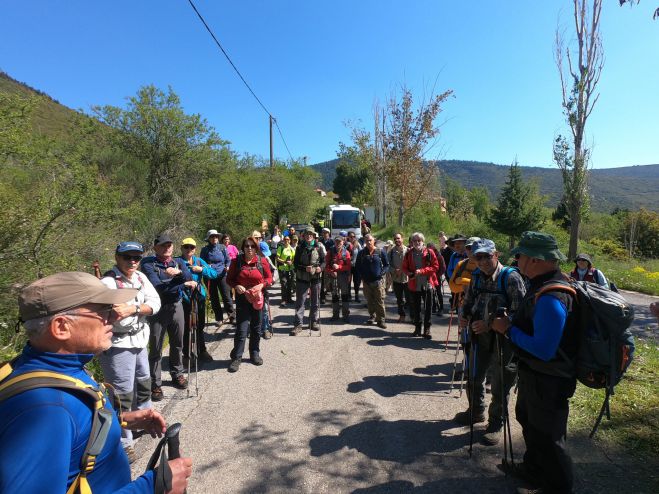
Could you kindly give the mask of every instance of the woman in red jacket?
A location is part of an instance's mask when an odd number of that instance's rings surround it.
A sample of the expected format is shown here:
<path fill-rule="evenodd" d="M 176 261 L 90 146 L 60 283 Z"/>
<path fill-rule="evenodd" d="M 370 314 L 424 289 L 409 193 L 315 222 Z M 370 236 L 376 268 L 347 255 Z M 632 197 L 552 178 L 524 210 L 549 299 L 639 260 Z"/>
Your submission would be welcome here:
<path fill-rule="evenodd" d="M 437 274 L 439 263 L 435 253 L 424 245 L 425 238 L 422 233 L 417 232 L 412 235 L 412 248 L 408 249 L 403 260 L 402 269 L 409 278 L 408 284 L 410 295 L 410 311 L 412 320 L 415 326 L 413 336 L 421 336 L 421 299 L 424 303 L 423 338 L 432 339 L 430 334 L 433 291 L 438 284 Z"/>
<path fill-rule="evenodd" d="M 242 241 L 240 255 L 231 263 L 227 277 L 227 283 L 236 291 L 237 330 L 234 339 L 234 347 L 230 354 L 231 362 L 228 368 L 228 372 L 237 372 L 241 363 L 248 331 L 250 335 L 249 349 L 251 362 L 258 366 L 263 364 L 263 360 L 260 355 L 260 330 L 261 320 L 260 313 L 263 306 L 263 290 L 272 285 L 272 276 L 268 260 L 261 256 L 258 242 L 252 237 L 247 237 Z"/>

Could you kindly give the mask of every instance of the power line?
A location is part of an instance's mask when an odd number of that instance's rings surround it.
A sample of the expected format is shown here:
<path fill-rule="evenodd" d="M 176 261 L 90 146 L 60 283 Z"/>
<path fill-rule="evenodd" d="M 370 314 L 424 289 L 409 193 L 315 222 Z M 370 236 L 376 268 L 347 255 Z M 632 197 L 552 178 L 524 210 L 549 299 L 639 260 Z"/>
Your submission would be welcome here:
<path fill-rule="evenodd" d="M 272 115 L 255 93 L 242 75 L 225 50 L 207 23 L 194 4 L 192 0 L 187 0 L 204 26 L 226 58 L 243 83 L 259 104 L 268 115 L 269 117 L 273 119 L 283 142 L 292 161 L 293 161 L 292 155 L 287 145 L 280 127 L 276 119 Z"/>

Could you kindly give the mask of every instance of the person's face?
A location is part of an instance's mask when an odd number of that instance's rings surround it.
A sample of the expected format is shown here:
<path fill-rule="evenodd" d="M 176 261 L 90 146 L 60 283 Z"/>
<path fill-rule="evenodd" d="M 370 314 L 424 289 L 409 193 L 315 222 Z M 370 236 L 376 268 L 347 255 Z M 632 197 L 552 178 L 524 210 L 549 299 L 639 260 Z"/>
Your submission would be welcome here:
<path fill-rule="evenodd" d="M 354 242 L 356 237 L 354 233 L 352 233 L 352 232 L 348 234 L 348 241 L 352 243 L 353 242 Z"/>
<path fill-rule="evenodd" d="M 465 241 L 456 241 L 455 240 L 453 249 L 459 253 L 463 253 L 465 250 Z"/>
<path fill-rule="evenodd" d="M 290 227 L 289 229 L 289 233 L 293 234 L 294 232 L 295 234 L 295 229 L 294 227 Z"/>
<path fill-rule="evenodd" d="M 285 245 L 289 245 L 290 244 L 290 240 L 292 240 L 288 237 L 285 237 L 284 239 L 284 243 Z"/>
<path fill-rule="evenodd" d="M 479 269 L 487 275 L 491 275 L 495 270 L 498 264 L 498 253 L 486 253 L 478 253 L 473 256 L 477 262 Z"/>
<path fill-rule="evenodd" d="M 375 248 L 375 238 L 371 237 L 366 240 L 366 244 L 367 244 L 369 248 Z"/>
<path fill-rule="evenodd" d="M 225 236 L 223 242 L 225 245 L 229 245 L 230 241 L 230 237 L 229 236 Z"/>
<path fill-rule="evenodd" d="M 470 260 L 472 257 L 472 255 L 471 246 L 467 247 L 465 247 L 464 252 L 466 252 L 467 255 Z"/>
<path fill-rule="evenodd" d="M 578 260 L 576 263 L 579 269 L 580 269 L 584 270 L 588 268 L 588 261 L 584 260 Z"/>
<path fill-rule="evenodd" d="M 182 256 L 187 260 L 188 260 L 194 255 L 196 251 L 196 247 L 193 245 L 183 245 L 181 248 Z"/>
<path fill-rule="evenodd" d="M 245 254 L 246 257 L 249 258 L 253 257 L 256 253 L 257 246 L 256 245 L 252 240 L 247 240 L 244 245 L 243 250 Z"/>
<path fill-rule="evenodd" d="M 311 233 L 306 233 L 305 235 L 305 239 L 307 243 L 311 243 L 312 242 L 315 240 L 315 235 Z"/>
<path fill-rule="evenodd" d="M 412 239 L 412 243 L 413 247 L 417 250 L 421 250 L 423 248 L 424 244 L 423 240 L 419 237 L 415 237 Z"/>
<path fill-rule="evenodd" d="M 394 241 L 395 245 L 399 247 L 402 246 L 403 240 L 401 235 L 395 235 L 394 237 Z"/>
<path fill-rule="evenodd" d="M 66 347 L 71 353 L 98 354 L 109 349 L 112 345 L 112 325 L 114 321 L 114 315 L 112 305 L 92 304 L 88 304 L 79 308 L 66 313 L 65 317 L 69 318 L 70 330 L 70 336 L 66 343 Z"/>
<path fill-rule="evenodd" d="M 172 242 L 168 242 L 166 243 L 154 246 L 154 250 L 158 256 L 165 257 L 171 257 L 173 253 L 173 244 Z"/>
<path fill-rule="evenodd" d="M 330 233 L 328 232 L 323 232 L 323 237 L 325 240 L 329 239 L 330 235 Z"/>
<path fill-rule="evenodd" d="M 210 244 L 214 245 L 219 243 L 219 236 L 217 235 L 211 235 L 208 240 Z"/>
<path fill-rule="evenodd" d="M 115 256 L 117 266 L 121 272 L 129 278 L 130 278 L 137 269 L 142 258 L 142 253 L 138 251 L 128 251 L 123 253 L 117 253 Z"/>
<path fill-rule="evenodd" d="M 518 254 L 518 257 L 516 256 L 518 263 L 517 267 L 519 268 L 521 274 L 529 278 L 533 277 L 532 274 L 531 258 L 524 254 Z"/>
<path fill-rule="evenodd" d="M 343 245 L 343 240 L 337 240 L 339 239 L 335 240 L 335 246 L 337 250 L 338 250 L 342 249 Z"/>

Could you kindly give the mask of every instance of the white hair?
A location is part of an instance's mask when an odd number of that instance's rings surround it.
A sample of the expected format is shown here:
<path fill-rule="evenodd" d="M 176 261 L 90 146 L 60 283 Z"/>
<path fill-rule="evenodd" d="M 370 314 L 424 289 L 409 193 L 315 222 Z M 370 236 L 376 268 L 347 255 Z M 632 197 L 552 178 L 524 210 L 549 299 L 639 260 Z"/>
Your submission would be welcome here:
<path fill-rule="evenodd" d="M 419 239 L 423 242 L 425 243 L 425 237 L 423 233 L 419 232 L 414 232 L 412 235 L 412 239 Z"/>

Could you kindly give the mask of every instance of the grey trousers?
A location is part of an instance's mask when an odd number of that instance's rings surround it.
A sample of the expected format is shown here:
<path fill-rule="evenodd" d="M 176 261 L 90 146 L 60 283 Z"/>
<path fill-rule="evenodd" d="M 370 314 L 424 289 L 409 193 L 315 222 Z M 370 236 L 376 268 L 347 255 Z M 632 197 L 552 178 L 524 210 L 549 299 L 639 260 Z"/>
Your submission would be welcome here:
<path fill-rule="evenodd" d="M 297 280 L 296 287 L 295 314 L 294 326 L 302 326 L 303 324 L 305 308 L 305 302 L 308 297 L 307 292 L 310 291 L 310 320 L 315 323 L 319 323 L 319 311 L 320 293 L 321 285 L 320 281 L 313 283 Z"/>
<path fill-rule="evenodd" d="M 149 341 L 149 362 L 152 385 L 161 386 L 162 382 L 161 374 L 162 370 L 162 351 L 165 333 L 169 334 L 169 371 L 173 379 L 185 373 L 182 363 L 182 352 L 184 329 L 184 313 L 181 301 L 175 303 L 163 304 L 159 312 L 155 315 L 148 318 L 151 329 Z"/>
<path fill-rule="evenodd" d="M 121 404 L 122 410 L 140 410 L 152 407 L 151 396 L 151 382 L 149 370 L 149 363 L 146 348 L 120 348 L 112 347 L 102 353 L 97 357 L 103 371 L 104 381 L 112 386 Z M 132 431 L 122 428 L 121 442 L 123 447 L 132 446 L 133 442 Z"/>
<path fill-rule="evenodd" d="M 338 272 L 336 279 L 330 274 L 328 274 L 326 288 L 331 295 L 332 299 L 332 309 L 334 318 L 338 318 L 340 311 L 344 318 L 349 316 L 350 282 L 350 272 Z"/>
<path fill-rule="evenodd" d="M 363 287 L 363 292 L 366 298 L 368 312 L 371 317 L 375 317 L 377 323 L 385 321 L 385 309 L 384 305 L 385 291 L 385 282 L 383 278 L 376 282 L 370 282 L 362 281 Z"/>

